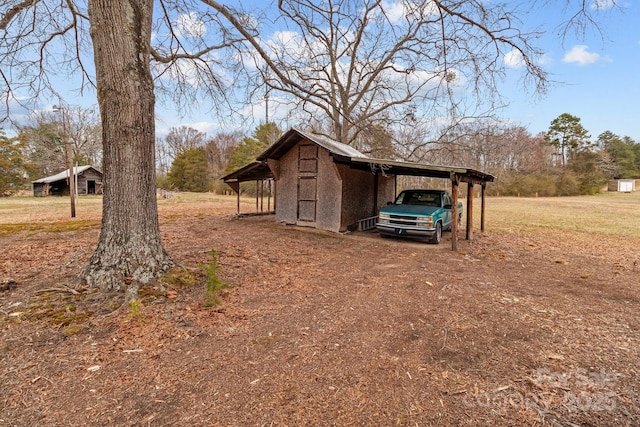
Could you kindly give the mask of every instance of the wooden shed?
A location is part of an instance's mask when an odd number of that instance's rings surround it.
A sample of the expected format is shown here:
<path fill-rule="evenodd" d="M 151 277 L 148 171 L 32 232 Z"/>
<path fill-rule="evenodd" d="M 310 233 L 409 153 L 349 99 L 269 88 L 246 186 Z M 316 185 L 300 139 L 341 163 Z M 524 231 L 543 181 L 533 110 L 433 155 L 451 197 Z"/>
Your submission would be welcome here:
<path fill-rule="evenodd" d="M 32 182 L 33 190 L 34 197 L 55 196 L 69 196 L 69 184 L 70 170 L 68 169 L 55 175 L 39 179 Z M 102 172 L 90 165 L 78 166 L 73 168 L 73 172 L 76 179 L 76 193 L 79 195 L 102 194 Z"/>
<path fill-rule="evenodd" d="M 356 229 L 358 220 L 376 215 L 378 209 L 395 195 L 395 178 L 391 176 L 383 176 L 370 171 L 353 169 L 347 164 L 337 163 L 336 159 L 348 157 L 367 157 L 353 148 L 323 136 L 301 131 L 296 129 L 291 129 L 256 159 L 266 163 L 276 180 L 276 221 L 285 223 L 313 227 L 338 232 Z"/>
<path fill-rule="evenodd" d="M 221 178 L 239 193 L 240 183 L 246 181 L 275 180 L 275 215 L 278 222 L 318 228 L 338 232 L 368 228 L 367 223 L 375 224 L 375 218 L 380 208 L 396 197 L 396 176 L 407 175 L 450 179 L 452 184 L 452 196 L 454 200 L 454 217 L 458 198 L 458 187 L 461 182 L 467 183 L 467 239 L 471 240 L 473 235 L 473 211 L 474 185 L 481 185 L 481 229 L 484 230 L 485 195 L 486 183 L 495 180 L 492 175 L 464 167 L 431 165 L 370 158 L 351 147 L 324 136 L 291 128 L 277 141 L 257 157 L 257 161 Z M 457 249 L 458 227 L 454 221 L 452 245 L 453 249 Z"/>

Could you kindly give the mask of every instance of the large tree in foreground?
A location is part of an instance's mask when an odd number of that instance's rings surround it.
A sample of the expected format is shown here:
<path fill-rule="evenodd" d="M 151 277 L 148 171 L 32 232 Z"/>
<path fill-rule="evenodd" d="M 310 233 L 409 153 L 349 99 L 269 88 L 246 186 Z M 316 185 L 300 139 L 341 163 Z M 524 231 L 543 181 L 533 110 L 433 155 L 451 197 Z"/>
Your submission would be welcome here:
<path fill-rule="evenodd" d="M 126 283 L 130 284 L 130 294 L 137 294 L 137 283 L 147 283 L 154 276 L 166 270 L 173 263 L 161 244 L 157 211 L 154 150 L 155 132 L 155 104 L 154 81 L 150 71 L 152 14 L 153 0 L 114 1 L 110 0 L 90 0 L 88 9 L 95 58 L 97 94 L 102 118 L 104 147 L 104 191 L 102 228 L 97 248 L 80 275 L 89 284 L 117 290 Z"/>
<path fill-rule="evenodd" d="M 228 74 L 230 65 L 248 58 L 244 55 L 225 57 L 214 52 L 235 46 L 245 39 L 269 71 L 263 80 L 270 88 L 300 99 L 301 107 L 316 106 L 312 113 L 320 112 L 330 118 L 333 136 L 350 143 L 359 131 L 358 121 L 399 120 L 395 115 L 403 113 L 410 119 L 413 112 L 412 98 L 425 92 L 415 91 L 435 87 L 447 96 L 467 78 L 472 92 L 481 93 L 480 87 L 491 87 L 501 68 L 500 55 L 515 51 L 538 86 L 545 84 L 545 76 L 535 65 L 530 37 L 515 26 L 516 14 L 510 3 L 442 0 L 389 2 L 380 0 L 342 1 L 280 0 L 275 18 L 301 32 L 309 57 L 297 55 L 285 45 L 268 46 L 259 36 L 255 10 L 253 17 L 211 0 L 7 0 L 0 5 L 0 86 L 4 95 L 5 116 L 14 102 L 29 106 L 27 93 L 33 99 L 60 91 L 57 81 L 70 76 L 77 77 L 79 86 L 96 90 L 101 115 L 105 180 L 102 227 L 97 249 L 80 275 L 88 284 L 107 290 L 128 290 L 133 297 L 139 285 L 163 273 L 172 263 L 161 242 L 156 203 L 154 150 L 156 93 L 178 95 L 179 106 L 194 104 L 204 97 L 223 99 L 230 93 L 219 88 L 236 80 Z M 586 2 L 577 2 L 579 12 L 588 12 Z M 393 12 L 398 5 L 404 15 L 397 17 Z M 297 74 L 297 65 L 311 73 Z M 368 32 L 371 28 L 383 29 L 383 33 Z M 404 87 L 409 97 L 395 90 Z"/>

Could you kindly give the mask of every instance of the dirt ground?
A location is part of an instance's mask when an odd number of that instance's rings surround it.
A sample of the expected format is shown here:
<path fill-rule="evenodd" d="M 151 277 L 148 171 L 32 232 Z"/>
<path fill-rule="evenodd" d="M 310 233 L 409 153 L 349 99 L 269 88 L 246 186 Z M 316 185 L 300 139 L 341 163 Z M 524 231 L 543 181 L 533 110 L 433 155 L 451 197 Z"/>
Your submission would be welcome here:
<path fill-rule="evenodd" d="M 167 216 L 161 219 L 164 245 L 176 261 L 202 277 L 212 248 L 217 249 L 222 278 L 232 286 L 216 307 L 206 307 L 205 284 L 143 289 L 142 305 L 117 309 L 121 297 L 65 287 L 87 260 L 98 238 L 98 230 L 56 233 L 26 232 L 0 237 L 0 315 L 3 338 L 0 356 L 0 424 L 8 426 L 168 426 L 454 426 L 640 426 L 640 243 L 574 234 L 555 235 L 550 231 L 534 235 L 477 233 L 473 242 L 461 240 L 458 253 L 451 252 L 448 232 L 440 246 L 382 238 L 373 232 L 340 235 L 278 224 L 270 217 L 235 218 L 226 212 Z"/>

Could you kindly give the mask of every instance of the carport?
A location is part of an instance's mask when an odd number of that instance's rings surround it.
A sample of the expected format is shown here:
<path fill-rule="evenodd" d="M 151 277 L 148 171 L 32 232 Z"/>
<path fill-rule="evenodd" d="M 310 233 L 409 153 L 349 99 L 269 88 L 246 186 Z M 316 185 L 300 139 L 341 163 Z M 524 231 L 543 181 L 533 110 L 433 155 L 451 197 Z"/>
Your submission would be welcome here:
<path fill-rule="evenodd" d="M 264 202 L 265 184 L 270 186 L 273 185 L 274 194 L 273 209 L 275 212 L 275 182 L 273 173 L 266 163 L 260 162 L 253 162 L 223 177 L 223 181 L 231 187 L 237 193 L 237 214 L 240 215 L 240 183 L 245 182 L 256 181 L 256 206 L 255 215 L 274 213 L 271 209 L 271 191 L 267 191 L 267 211 L 264 210 Z"/>
<path fill-rule="evenodd" d="M 382 159 L 360 158 L 341 156 L 334 156 L 334 162 L 350 165 L 349 167 L 362 170 L 367 170 L 377 175 L 414 176 L 451 179 L 453 204 L 452 209 L 452 217 L 456 218 L 458 214 L 459 183 L 467 183 L 466 214 L 466 240 L 473 240 L 473 215 L 474 189 L 476 185 L 480 186 L 481 211 L 480 226 L 482 232 L 485 228 L 486 184 L 494 181 L 494 176 L 472 169 L 463 167 L 432 165 L 418 163 L 394 161 Z M 459 234 L 457 221 L 453 221 L 452 230 L 452 250 L 457 251 Z"/>
<path fill-rule="evenodd" d="M 481 203 L 480 220 L 480 230 L 485 231 L 486 184 L 494 181 L 494 176 L 473 169 L 453 166 L 444 166 L 376 159 L 333 155 L 334 161 L 354 169 L 369 171 L 377 176 L 416 176 L 434 178 L 450 179 L 452 186 L 453 211 L 451 216 L 458 217 L 457 206 L 459 195 L 459 183 L 467 183 L 465 239 L 473 241 L 474 198 L 476 186 L 480 186 L 480 199 Z M 266 162 L 254 162 L 224 177 L 223 180 L 235 190 L 238 196 L 237 208 L 240 215 L 240 182 L 255 181 L 257 188 L 263 187 L 265 181 L 273 180 L 274 176 Z M 452 230 L 452 250 L 457 252 L 458 246 L 459 233 L 457 221 L 453 221 Z M 261 193 L 257 190 L 256 203 L 256 212 L 260 212 L 258 198 Z M 274 210 L 276 201 L 274 196 Z"/>

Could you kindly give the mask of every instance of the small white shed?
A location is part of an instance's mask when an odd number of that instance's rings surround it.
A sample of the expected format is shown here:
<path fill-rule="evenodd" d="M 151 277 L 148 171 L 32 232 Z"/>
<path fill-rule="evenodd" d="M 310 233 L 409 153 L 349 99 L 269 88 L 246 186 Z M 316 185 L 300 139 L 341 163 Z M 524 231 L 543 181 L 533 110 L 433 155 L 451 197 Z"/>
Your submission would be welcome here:
<path fill-rule="evenodd" d="M 636 191 L 635 180 L 633 179 L 617 179 L 619 180 L 614 180 L 609 183 L 608 187 L 608 191 L 613 191 L 629 193 L 629 192 Z"/>

